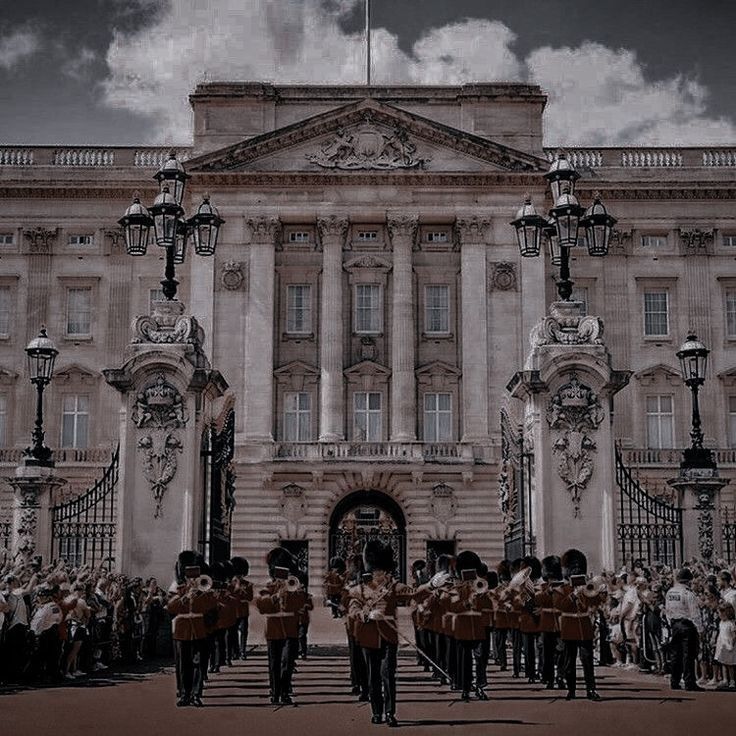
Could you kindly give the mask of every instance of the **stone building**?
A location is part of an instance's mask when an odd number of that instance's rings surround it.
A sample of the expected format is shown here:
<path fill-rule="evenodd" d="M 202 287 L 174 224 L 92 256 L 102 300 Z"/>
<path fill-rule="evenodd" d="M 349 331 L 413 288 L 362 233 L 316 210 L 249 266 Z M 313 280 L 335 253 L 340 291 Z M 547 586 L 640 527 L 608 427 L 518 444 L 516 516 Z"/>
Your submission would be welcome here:
<path fill-rule="evenodd" d="M 297 552 L 317 582 L 331 553 L 347 553 L 357 540 L 377 533 L 392 539 L 406 572 L 407 560 L 470 547 L 492 562 L 504 556 L 504 520 L 498 504 L 502 408 L 519 422 L 505 385 L 524 362 L 530 332 L 555 296 L 555 270 L 546 258 L 520 259 L 510 221 L 528 191 L 541 211 L 550 205 L 542 175 L 557 152 L 543 136 L 544 93 L 535 85 L 485 84 L 445 87 L 333 87 L 206 83 L 193 92 L 194 146 L 178 152 L 192 178 L 187 195 L 190 210 L 207 191 L 226 221 L 215 258 L 190 257 L 177 271 L 180 298 L 205 329 L 205 353 L 229 384 L 235 407 L 235 506 L 232 521 L 232 549 L 249 557 L 258 576 L 267 550 L 281 542 Z M 624 461 L 654 495 L 667 494 L 689 434 L 690 395 L 680 379 L 675 352 L 690 328 L 713 350 L 702 398 L 706 440 L 726 477 L 736 469 L 736 181 L 736 149 L 585 148 L 567 151 L 582 176 L 576 187 L 583 202 L 596 190 L 618 222 L 609 256 L 595 260 L 578 248 L 571 259 L 576 298 L 604 321 L 607 343 L 617 367 L 634 371 L 630 384 L 616 399 L 614 430 Z M 124 353 L 133 316 L 147 313 L 160 294 L 161 260 L 154 245 L 142 259 L 127 256 L 117 222 L 137 189 L 146 203 L 158 192 L 152 176 L 167 156 L 164 148 L 0 147 L 0 464 L 11 469 L 27 441 L 34 398 L 24 374 L 23 347 L 44 322 L 60 350 L 56 376 L 47 394 L 47 435 L 71 494 L 82 492 L 107 466 L 118 436 L 118 398 L 100 374 Z M 734 492 L 725 488 L 724 507 L 733 508 Z"/>

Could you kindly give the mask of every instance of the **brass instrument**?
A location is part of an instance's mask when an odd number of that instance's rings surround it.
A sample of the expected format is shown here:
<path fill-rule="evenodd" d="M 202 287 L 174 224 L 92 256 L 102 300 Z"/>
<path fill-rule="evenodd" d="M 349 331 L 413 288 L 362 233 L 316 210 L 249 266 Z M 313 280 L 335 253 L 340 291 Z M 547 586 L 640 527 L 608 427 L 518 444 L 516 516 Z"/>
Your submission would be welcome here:
<path fill-rule="evenodd" d="M 299 591 L 302 587 L 301 583 L 297 577 L 293 575 L 289 575 L 286 579 L 284 584 L 284 588 L 286 592 L 295 592 Z"/>
<path fill-rule="evenodd" d="M 479 577 L 473 583 L 473 591 L 474 595 L 479 596 L 484 595 L 488 592 L 489 588 L 488 582 L 485 578 Z"/>
<path fill-rule="evenodd" d="M 524 606 L 534 595 L 534 585 L 530 578 L 531 574 L 531 568 L 527 567 L 515 574 L 507 586 L 507 590 L 518 596 Z"/>
<path fill-rule="evenodd" d="M 213 581 L 211 577 L 207 575 L 200 575 L 199 577 L 194 579 L 193 589 L 198 592 L 202 593 L 209 592 L 213 587 Z"/>

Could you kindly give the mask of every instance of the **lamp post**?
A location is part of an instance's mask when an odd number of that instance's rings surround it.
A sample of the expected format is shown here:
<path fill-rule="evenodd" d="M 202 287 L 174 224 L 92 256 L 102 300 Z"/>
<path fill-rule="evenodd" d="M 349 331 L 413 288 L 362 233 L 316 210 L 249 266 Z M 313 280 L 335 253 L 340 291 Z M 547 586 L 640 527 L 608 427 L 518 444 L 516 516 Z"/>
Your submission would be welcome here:
<path fill-rule="evenodd" d="M 122 218 L 118 221 L 124 231 L 127 254 L 134 256 L 141 256 L 146 254 L 152 228 L 156 245 L 165 249 L 165 261 L 164 278 L 161 283 L 166 300 L 171 301 L 176 297 L 178 283 L 175 270 L 176 264 L 184 263 L 189 237 L 193 239 L 195 252 L 201 256 L 211 256 L 215 252 L 220 228 L 224 221 L 209 200 L 209 196 L 205 195 L 195 214 L 186 220 L 182 202 L 187 181 L 190 177 L 172 150 L 167 160 L 153 177 L 159 182 L 160 191 L 149 210 L 141 203 L 137 192 Z"/>
<path fill-rule="evenodd" d="M 690 389 L 692 393 L 692 416 L 690 436 L 691 440 L 691 447 L 684 450 L 681 465 L 683 469 L 705 468 L 716 469 L 716 464 L 711 450 L 703 447 L 703 436 L 699 406 L 698 393 L 700 388 L 704 383 L 709 351 L 694 333 L 690 333 L 676 354 L 679 359 L 683 381 Z"/>
<path fill-rule="evenodd" d="M 58 352 L 53 342 L 48 338 L 45 327 L 42 327 L 38 336 L 31 341 L 25 349 L 27 357 L 30 380 L 36 387 L 37 393 L 35 425 L 32 434 L 32 440 L 33 444 L 24 451 L 26 465 L 32 466 L 53 467 L 52 450 L 44 444 L 43 415 L 43 392 L 46 386 L 52 379 L 55 360 Z"/>
<path fill-rule="evenodd" d="M 579 203 L 574 193 L 575 183 L 581 176 L 568 161 L 564 153 L 560 153 L 544 176 L 549 183 L 554 205 L 549 212 L 549 219 L 539 216 L 528 195 L 512 223 L 516 230 L 518 246 L 522 257 L 535 257 L 540 255 L 542 239 L 546 239 L 552 264 L 560 268 L 556 287 L 561 301 L 569 302 L 572 292 L 573 282 L 570 277 L 570 249 L 578 246 L 579 229 L 583 229 L 589 255 L 598 257 L 607 255 L 612 229 L 617 220 L 609 214 L 596 193 L 592 204 L 586 211 Z"/>

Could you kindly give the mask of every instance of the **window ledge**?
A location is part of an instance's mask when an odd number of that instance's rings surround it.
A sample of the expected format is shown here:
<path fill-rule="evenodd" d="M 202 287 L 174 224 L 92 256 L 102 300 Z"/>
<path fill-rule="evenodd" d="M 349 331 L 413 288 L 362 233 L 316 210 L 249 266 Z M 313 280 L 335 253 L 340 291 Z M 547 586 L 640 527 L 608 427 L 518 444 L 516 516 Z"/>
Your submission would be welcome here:
<path fill-rule="evenodd" d="M 355 330 L 352 334 L 353 337 L 363 337 L 367 336 L 372 337 L 381 337 L 384 335 L 383 331 L 379 331 L 375 332 L 371 331 L 367 331 L 355 332 Z"/>
<path fill-rule="evenodd" d="M 298 333 L 284 332 L 281 336 L 282 341 L 314 341 L 316 335 L 312 332 L 306 333 Z"/>
<path fill-rule="evenodd" d="M 65 334 L 62 339 L 66 342 L 80 343 L 81 342 L 91 343 L 93 340 L 93 335 L 71 335 Z"/>
<path fill-rule="evenodd" d="M 454 340 L 454 334 L 450 332 L 444 333 L 432 333 L 422 332 L 421 335 L 422 340 L 429 341 L 440 341 L 438 340 L 450 341 Z"/>
<path fill-rule="evenodd" d="M 673 343 L 673 336 L 650 336 L 644 335 L 643 338 L 645 344 L 658 343 Z"/>

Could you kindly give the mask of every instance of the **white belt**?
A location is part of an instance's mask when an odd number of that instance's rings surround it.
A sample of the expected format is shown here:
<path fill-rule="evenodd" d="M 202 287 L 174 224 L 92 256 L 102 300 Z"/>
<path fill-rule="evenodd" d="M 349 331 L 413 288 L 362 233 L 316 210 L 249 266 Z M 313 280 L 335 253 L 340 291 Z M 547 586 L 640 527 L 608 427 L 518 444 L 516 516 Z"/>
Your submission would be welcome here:
<path fill-rule="evenodd" d="M 199 613 L 184 613 L 182 614 L 177 614 L 176 618 L 187 619 L 203 618 L 205 614 Z"/>
<path fill-rule="evenodd" d="M 561 615 L 562 617 L 579 618 L 590 618 L 590 614 L 586 613 L 570 613 L 562 612 Z"/>
<path fill-rule="evenodd" d="M 293 612 L 276 612 L 278 613 L 274 613 L 264 614 L 265 618 L 282 617 L 288 617 L 294 616 L 297 614 Z"/>

